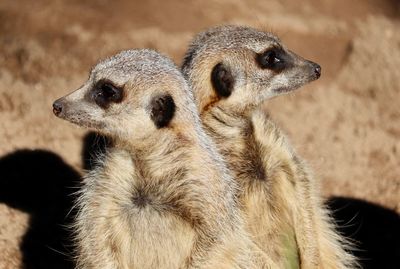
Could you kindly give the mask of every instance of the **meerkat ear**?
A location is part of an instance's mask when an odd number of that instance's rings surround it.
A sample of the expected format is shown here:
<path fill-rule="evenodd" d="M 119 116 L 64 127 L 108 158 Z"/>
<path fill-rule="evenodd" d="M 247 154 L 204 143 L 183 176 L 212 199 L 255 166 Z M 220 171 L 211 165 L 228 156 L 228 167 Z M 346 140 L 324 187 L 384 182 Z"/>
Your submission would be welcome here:
<path fill-rule="evenodd" d="M 234 80 L 234 78 L 230 70 L 223 65 L 222 63 L 218 63 L 213 69 L 211 74 L 211 78 L 212 84 L 218 96 L 225 97 L 229 97 L 231 94 L 233 90 Z"/>
<path fill-rule="evenodd" d="M 153 97 L 150 103 L 151 112 L 150 113 L 151 120 L 152 120 L 157 128 L 162 128 L 167 126 L 172 119 L 174 115 L 176 107 L 173 99 L 171 95 L 167 94 L 163 95 L 159 95 L 155 97 Z"/>

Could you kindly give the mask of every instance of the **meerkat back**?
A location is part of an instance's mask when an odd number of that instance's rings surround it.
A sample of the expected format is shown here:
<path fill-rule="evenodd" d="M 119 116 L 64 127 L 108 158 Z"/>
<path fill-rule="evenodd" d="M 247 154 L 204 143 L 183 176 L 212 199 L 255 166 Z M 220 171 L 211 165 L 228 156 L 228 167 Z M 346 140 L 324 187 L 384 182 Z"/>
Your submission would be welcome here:
<path fill-rule="evenodd" d="M 247 229 L 260 247 L 278 264 L 278 268 L 351 268 L 356 264 L 353 257 L 345 251 L 346 245 L 345 241 L 335 230 L 328 213 L 322 204 L 317 184 L 308 171 L 307 167 L 294 151 L 281 131 L 260 108 L 263 101 L 292 91 L 320 77 L 321 69 L 319 65 L 304 59 L 287 49 L 275 35 L 248 27 L 236 26 L 222 26 L 210 29 L 197 35 L 191 43 L 183 61 L 182 70 L 191 85 L 202 121 L 207 132 L 216 143 L 241 189 L 240 199 L 246 220 Z"/>
<path fill-rule="evenodd" d="M 113 147 L 108 149 L 102 161 L 85 178 L 77 203 L 79 211 L 75 226 L 77 245 L 78 268 L 268 268 L 253 265 L 253 260 L 257 263 L 258 256 L 250 254 L 251 242 L 243 227 L 236 200 L 236 185 L 228 173 L 221 158 L 202 129 L 191 92 L 179 69 L 168 59 L 151 50 L 128 50 L 102 61 L 92 69 L 89 79 L 81 88 L 54 102 L 53 109 L 57 116 L 84 127 L 92 128 L 105 134 L 113 140 Z"/>

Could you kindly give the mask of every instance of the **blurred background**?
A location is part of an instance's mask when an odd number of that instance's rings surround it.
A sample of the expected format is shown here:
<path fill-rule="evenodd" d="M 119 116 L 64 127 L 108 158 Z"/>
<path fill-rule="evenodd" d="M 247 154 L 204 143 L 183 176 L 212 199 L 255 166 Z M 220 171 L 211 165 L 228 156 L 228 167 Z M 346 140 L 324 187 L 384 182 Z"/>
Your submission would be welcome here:
<path fill-rule="evenodd" d="M 73 268 L 71 239 L 64 226 L 70 223 L 72 195 L 84 170 L 91 167 L 91 153 L 103 147 L 106 141 L 53 116 L 51 104 L 56 99 L 77 88 L 87 79 L 90 67 L 99 60 L 123 49 L 150 47 L 171 56 L 179 65 L 189 41 L 195 33 L 218 24 L 243 24 L 274 32 L 295 52 L 322 65 L 322 77 L 293 94 L 267 101 L 265 107 L 280 126 L 285 130 L 297 151 L 310 165 L 321 184 L 322 192 L 333 212 L 340 231 L 357 242 L 359 250 L 355 251 L 364 268 L 400 268 L 400 0 L 305 0 L 301 1 L 275 0 L 264 1 L 250 0 L 165 1 L 57 0 L 0 0 L 0 269 L 23 268 Z"/>

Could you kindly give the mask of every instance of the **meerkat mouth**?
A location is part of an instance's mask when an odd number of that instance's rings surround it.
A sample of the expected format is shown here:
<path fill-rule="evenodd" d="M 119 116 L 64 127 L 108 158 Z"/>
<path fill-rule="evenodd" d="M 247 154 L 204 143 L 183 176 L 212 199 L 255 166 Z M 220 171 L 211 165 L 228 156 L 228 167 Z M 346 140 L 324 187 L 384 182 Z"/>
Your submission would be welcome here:
<path fill-rule="evenodd" d="M 104 123 L 99 122 L 95 121 L 89 121 L 79 116 L 63 116 L 65 117 L 61 117 L 61 118 L 74 124 L 82 128 L 84 128 L 100 130 L 104 128 Z"/>
<path fill-rule="evenodd" d="M 295 90 L 294 88 L 280 87 L 282 88 L 278 88 L 274 90 L 275 92 L 280 94 L 283 93 L 287 93 Z"/>

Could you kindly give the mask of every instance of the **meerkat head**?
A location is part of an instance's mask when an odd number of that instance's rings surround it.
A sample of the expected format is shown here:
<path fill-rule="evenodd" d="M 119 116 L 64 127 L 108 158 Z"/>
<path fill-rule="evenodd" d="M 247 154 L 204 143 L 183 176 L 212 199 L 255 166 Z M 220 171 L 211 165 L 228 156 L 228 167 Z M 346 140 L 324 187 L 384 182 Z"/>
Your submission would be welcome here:
<path fill-rule="evenodd" d="M 257 30 L 252 28 L 239 26 L 219 26 L 198 34 L 191 43 L 183 61 L 182 68 L 184 74 L 191 84 L 199 110 L 202 111 L 216 103 L 225 103 L 233 106 L 239 110 L 258 105 L 265 100 L 292 91 L 309 82 L 318 79 L 322 73 L 319 64 L 306 60 L 287 49 L 275 35 Z"/>
<path fill-rule="evenodd" d="M 171 60 L 151 50 L 143 50 L 124 51 L 100 62 L 91 70 L 88 80 L 77 90 L 53 102 L 53 112 L 59 117 L 81 126 L 92 128 L 109 136 L 127 140 L 142 139 L 149 136 L 157 130 L 171 127 L 184 121 L 189 129 L 195 109 L 192 95 L 180 71 Z M 193 109 L 189 108 L 192 102 Z"/>

